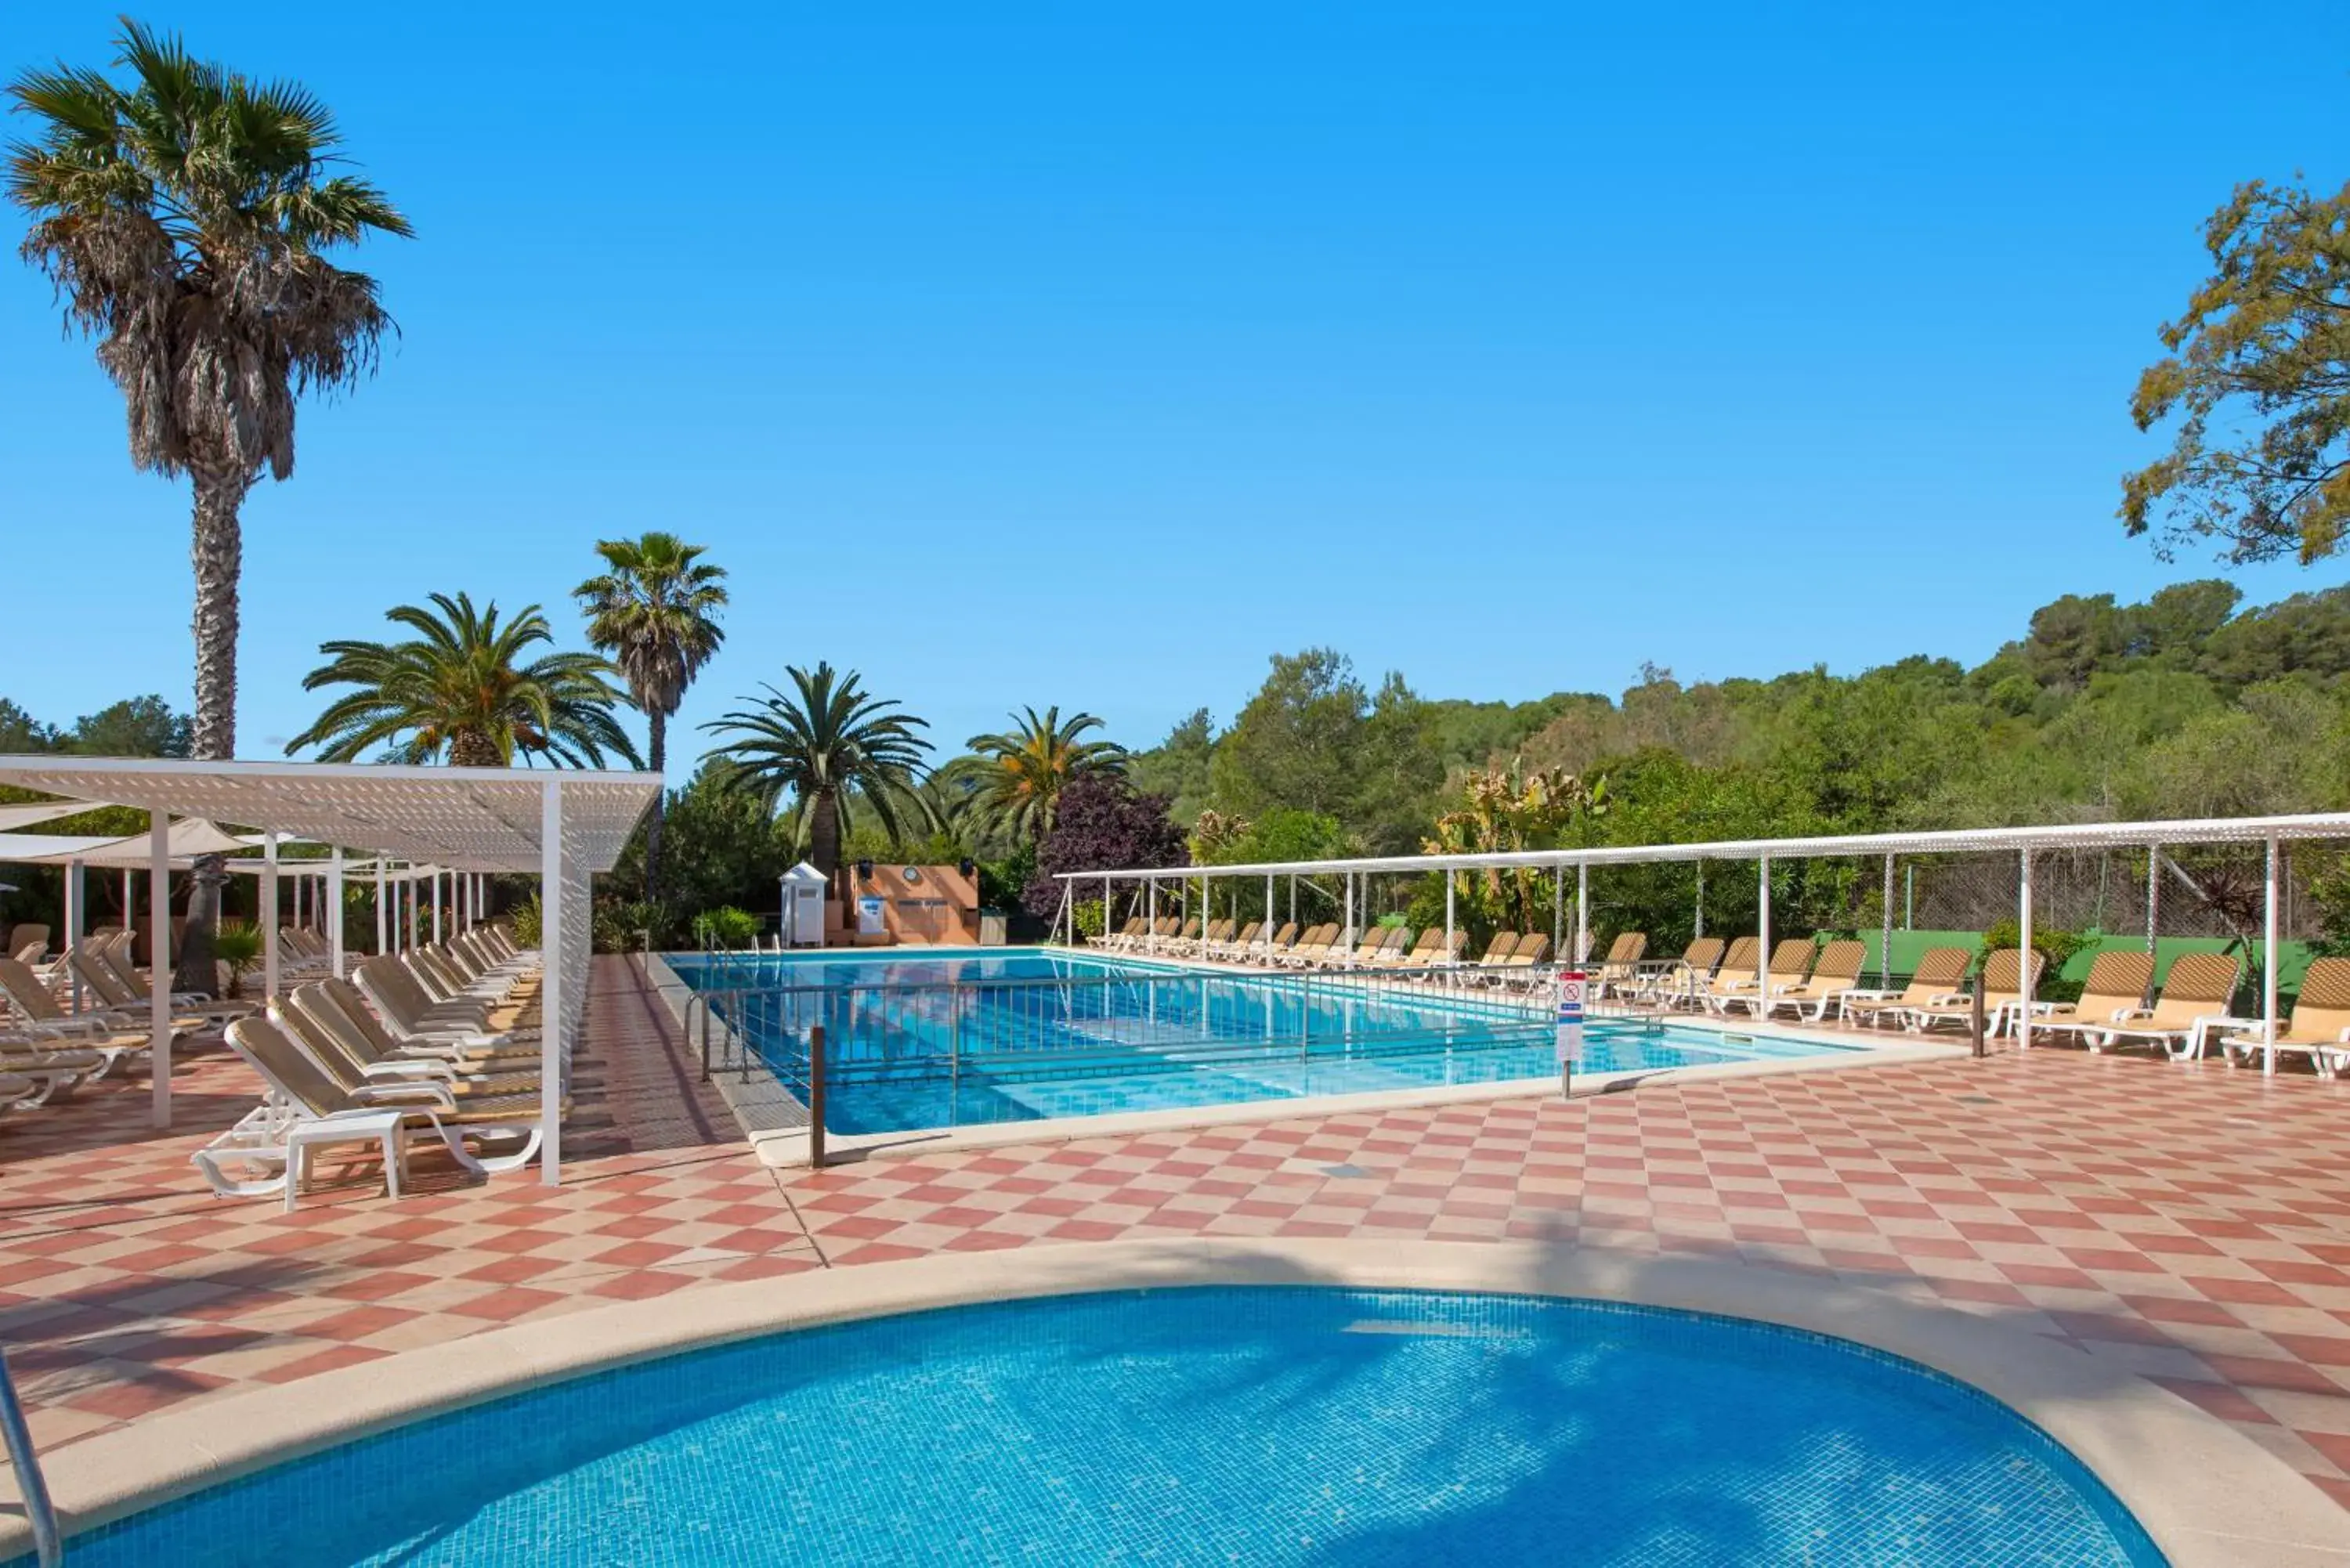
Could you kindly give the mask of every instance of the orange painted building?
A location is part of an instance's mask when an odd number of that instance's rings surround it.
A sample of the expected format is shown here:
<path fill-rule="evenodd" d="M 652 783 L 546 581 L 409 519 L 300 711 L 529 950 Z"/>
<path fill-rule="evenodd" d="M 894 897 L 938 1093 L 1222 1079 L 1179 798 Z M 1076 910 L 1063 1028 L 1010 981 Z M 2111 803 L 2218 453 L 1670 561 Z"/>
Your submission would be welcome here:
<path fill-rule="evenodd" d="M 979 897 L 976 871 L 951 865 L 912 866 L 854 861 L 842 866 L 834 877 L 833 897 L 827 902 L 826 938 L 827 946 L 933 945 L 974 946 L 980 941 Z"/>

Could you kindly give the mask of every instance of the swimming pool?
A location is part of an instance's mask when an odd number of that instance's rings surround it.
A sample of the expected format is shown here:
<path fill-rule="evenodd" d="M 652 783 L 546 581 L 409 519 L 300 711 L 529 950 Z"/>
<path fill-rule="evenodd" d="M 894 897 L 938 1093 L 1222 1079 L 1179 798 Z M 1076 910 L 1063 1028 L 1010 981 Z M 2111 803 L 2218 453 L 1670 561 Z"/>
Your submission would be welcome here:
<path fill-rule="evenodd" d="M 811 1026 L 825 1028 L 828 1129 L 847 1133 L 887 1132 L 1555 1076 L 1555 1025 L 1546 1012 L 1492 993 L 1444 992 L 1355 975 L 1226 972 L 1032 950 L 973 950 L 904 957 L 673 955 L 671 965 L 805 1099 Z M 1587 1025 L 1583 1072 L 1647 1070 L 1832 1054 L 1853 1046 L 1640 1020 L 1599 1019 Z"/>
<path fill-rule="evenodd" d="M 1544 1298 L 1287 1286 L 1128 1292 L 955 1308 L 784 1334 L 560 1383 L 292 1461 L 76 1538 L 75 1568 L 224 1568 L 262 1562 L 298 1568 L 621 1568 L 764 1564 L 1226 1563 L 1363 1568 L 1458 1563 L 1915 1564 L 2151 1568 L 2162 1555 L 2110 1492 L 2054 1440 L 1988 1397 L 1909 1362 L 1817 1334 L 1661 1309 Z"/>

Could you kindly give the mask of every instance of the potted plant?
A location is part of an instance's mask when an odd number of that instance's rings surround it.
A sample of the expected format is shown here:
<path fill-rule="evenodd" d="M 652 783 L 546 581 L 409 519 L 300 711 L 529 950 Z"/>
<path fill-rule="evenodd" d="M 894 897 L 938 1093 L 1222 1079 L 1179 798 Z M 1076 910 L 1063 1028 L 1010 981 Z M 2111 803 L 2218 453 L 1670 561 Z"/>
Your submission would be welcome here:
<path fill-rule="evenodd" d="M 241 992 L 241 983 L 245 973 L 260 963 L 264 955 L 264 937 L 258 927 L 249 922 L 224 922 L 215 932 L 213 943 L 214 957 L 228 975 L 225 995 L 236 998 Z"/>

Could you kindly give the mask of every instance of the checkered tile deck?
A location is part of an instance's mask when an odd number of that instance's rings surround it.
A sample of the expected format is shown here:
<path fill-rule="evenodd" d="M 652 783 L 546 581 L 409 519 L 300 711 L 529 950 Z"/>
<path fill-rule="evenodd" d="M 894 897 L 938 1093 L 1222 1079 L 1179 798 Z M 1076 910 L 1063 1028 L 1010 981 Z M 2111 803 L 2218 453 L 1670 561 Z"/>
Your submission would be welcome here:
<path fill-rule="evenodd" d="M 0 1325 L 44 1444 L 61 1444 L 149 1411 L 254 1381 L 278 1381 L 498 1325 L 727 1280 L 758 1279 L 944 1251 L 1191 1234 L 1536 1240 L 1640 1254 L 1696 1252 L 1854 1279 L 2002 1320 L 2139 1371 L 2231 1422 L 2350 1507 L 2350 1085 L 2067 1052 L 1664 1086 L 1573 1104 L 1536 1101 L 1338 1116 L 868 1161 L 820 1173 L 769 1173 L 733 1141 L 723 1107 L 696 1085 L 665 1020 L 622 961 L 599 960 L 565 1189 L 515 1176 L 384 1202 L 369 1168 L 291 1218 L 266 1203 L 213 1199 L 186 1166 L 188 1149 L 244 1108 L 254 1090 L 242 1067 L 218 1054 L 187 1064 L 178 1080 L 183 1131 L 143 1134 L 144 1084 L 87 1090 L 77 1103 L 0 1125 Z"/>

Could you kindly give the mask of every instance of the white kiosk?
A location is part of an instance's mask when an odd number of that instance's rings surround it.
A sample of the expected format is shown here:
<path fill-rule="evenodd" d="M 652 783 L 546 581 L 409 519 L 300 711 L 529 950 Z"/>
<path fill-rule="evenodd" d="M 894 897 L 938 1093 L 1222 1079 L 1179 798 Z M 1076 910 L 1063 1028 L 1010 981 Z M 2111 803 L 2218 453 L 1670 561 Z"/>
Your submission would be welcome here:
<path fill-rule="evenodd" d="M 804 860 L 780 877 L 780 935 L 784 946 L 822 946 L 825 940 L 825 908 L 829 883 L 823 874 Z"/>

